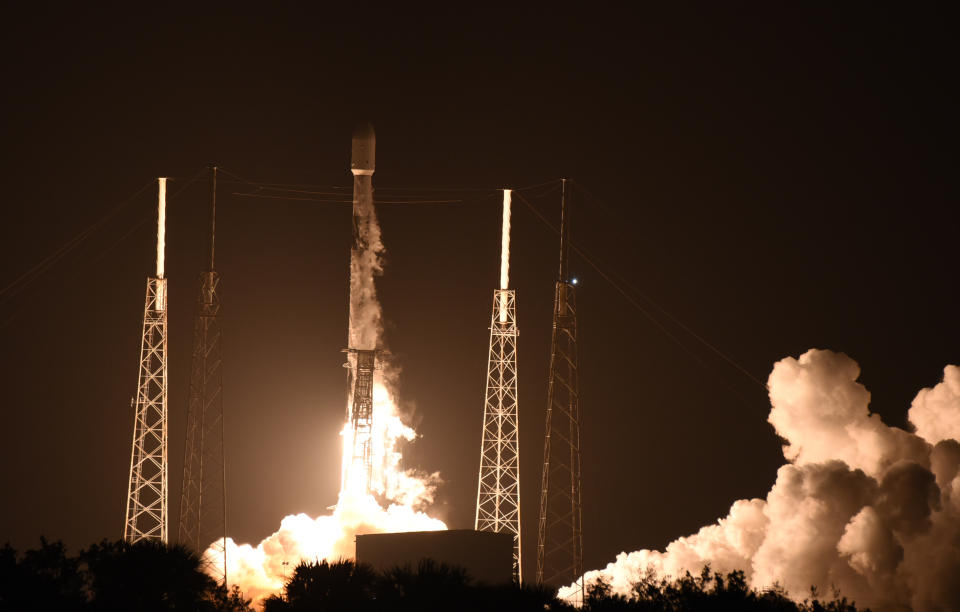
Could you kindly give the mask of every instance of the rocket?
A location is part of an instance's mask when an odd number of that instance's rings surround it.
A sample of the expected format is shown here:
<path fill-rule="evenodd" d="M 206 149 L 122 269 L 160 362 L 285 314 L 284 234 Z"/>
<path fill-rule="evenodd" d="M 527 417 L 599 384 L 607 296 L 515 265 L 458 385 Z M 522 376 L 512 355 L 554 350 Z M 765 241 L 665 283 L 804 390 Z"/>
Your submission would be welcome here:
<path fill-rule="evenodd" d="M 369 494 L 373 489 L 374 472 L 372 444 L 373 428 L 373 395 L 374 373 L 377 368 L 377 348 L 380 312 L 375 293 L 374 276 L 378 268 L 379 233 L 373 203 L 372 177 L 375 166 L 375 136 L 373 126 L 366 122 L 356 125 L 352 140 L 351 170 L 354 179 L 353 194 L 353 244 L 351 250 L 350 279 L 350 305 L 348 339 L 350 382 L 352 400 L 348 405 L 348 417 L 351 424 L 352 450 L 349 463 L 343 465 L 341 489 L 354 488 Z"/>
<path fill-rule="evenodd" d="M 350 276 L 350 328 L 348 338 L 348 348 L 363 350 L 376 348 L 376 321 L 366 319 L 373 313 L 379 318 L 379 306 L 371 307 L 376 301 L 373 280 L 377 266 L 377 254 L 379 242 L 379 228 L 376 223 L 373 196 L 372 178 L 375 167 L 375 135 L 373 126 L 367 121 L 356 125 L 352 139 L 351 171 L 353 176 L 352 237 Z"/>
<path fill-rule="evenodd" d="M 355 128 L 352 139 L 351 171 L 354 177 L 353 196 L 353 250 L 362 251 L 367 248 L 365 237 L 364 219 L 372 210 L 373 203 L 372 186 L 372 178 L 375 168 L 375 146 L 376 142 L 374 128 L 369 122 L 360 122 Z"/>
<path fill-rule="evenodd" d="M 357 125 L 354 131 L 352 139 L 352 151 L 351 170 L 354 176 L 361 175 L 373 175 L 375 168 L 375 149 L 376 141 L 374 129 L 371 123 L 367 122 L 362 122 Z"/>

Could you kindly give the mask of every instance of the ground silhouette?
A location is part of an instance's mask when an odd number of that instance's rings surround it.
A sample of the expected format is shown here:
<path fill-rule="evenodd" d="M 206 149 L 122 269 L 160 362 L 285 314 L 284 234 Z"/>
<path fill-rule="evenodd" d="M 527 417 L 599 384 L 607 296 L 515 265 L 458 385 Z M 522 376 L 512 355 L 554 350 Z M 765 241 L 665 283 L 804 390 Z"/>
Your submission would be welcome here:
<path fill-rule="evenodd" d="M 251 612 L 254 608 L 236 587 L 229 591 L 205 573 L 199 556 L 184 547 L 148 542 L 135 543 L 101 541 L 71 556 L 61 542 L 50 543 L 41 538 L 40 547 L 19 554 L 8 545 L 0 549 L 0 611 L 127 612 L 183 611 L 198 612 Z M 259 602 L 265 612 L 493 611 L 497 612 L 530 611 L 542 612 L 573 611 L 579 608 L 557 598 L 555 590 L 526 584 L 487 585 L 473 581 L 463 569 L 423 559 L 417 566 L 396 567 L 382 572 L 364 564 L 347 560 L 300 562 L 279 593 Z M 742 570 L 722 575 L 706 567 L 696 576 L 689 573 L 674 580 L 648 575 L 633 584 L 629 594 L 615 594 L 609 584 L 601 581 L 589 585 L 582 612 L 726 612 L 857 612 L 856 606 L 839 595 L 823 601 L 814 590 L 804 602 L 794 602 L 779 588 L 760 590 L 750 588 Z"/>
<path fill-rule="evenodd" d="M 285 585 L 284 592 L 264 600 L 264 612 L 294 612 L 348 610 L 354 612 L 459 610 L 464 611 L 573 611 L 579 608 L 557 598 L 554 590 L 527 585 L 489 585 L 474 583 L 462 569 L 423 559 L 415 570 L 409 565 L 378 573 L 368 566 L 347 560 L 334 561 L 301 562 Z M 804 602 L 794 602 L 779 588 L 760 590 L 750 588 L 742 571 L 731 572 L 724 576 L 705 567 L 698 576 L 687 574 L 674 580 L 649 575 L 634 584 L 629 596 L 614 594 L 609 584 L 601 581 L 590 585 L 581 610 L 587 612 L 639 611 L 645 612 L 858 612 L 855 605 L 838 595 L 829 600 L 821 600 L 815 591 Z"/>
<path fill-rule="evenodd" d="M 35 611 L 146 612 L 179 611 L 212 612 L 243 612 L 252 610 L 249 601 L 243 599 L 237 589 L 229 591 L 217 583 L 203 571 L 200 557 L 184 547 L 145 541 L 134 544 L 116 541 L 103 541 L 83 550 L 78 555 L 69 555 L 61 542 L 50 543 L 41 538 L 40 547 L 20 555 L 7 544 L 0 551 L 0 611 Z"/>

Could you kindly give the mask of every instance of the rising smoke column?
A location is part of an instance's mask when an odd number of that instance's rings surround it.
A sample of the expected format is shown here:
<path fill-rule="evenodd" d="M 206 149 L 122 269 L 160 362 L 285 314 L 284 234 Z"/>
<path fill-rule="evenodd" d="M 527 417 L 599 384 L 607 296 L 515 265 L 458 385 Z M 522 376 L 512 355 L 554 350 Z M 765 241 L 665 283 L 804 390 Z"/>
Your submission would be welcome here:
<path fill-rule="evenodd" d="M 401 468 L 401 445 L 416 438 L 416 432 L 402 420 L 395 392 L 399 371 L 386 361 L 381 369 L 376 371 L 373 383 L 373 430 L 371 435 L 376 497 L 366 491 L 366 480 L 359 486 L 348 468 L 353 459 L 353 436 L 348 405 L 347 418 L 341 433 L 343 448 L 341 471 L 343 477 L 337 501 L 331 513 L 313 518 L 305 514 L 289 515 L 282 519 L 278 530 L 255 546 L 226 539 L 228 571 L 231 581 L 258 605 L 263 598 L 282 590 L 284 577 L 302 560 L 352 558 L 355 553 L 355 535 L 370 533 L 440 530 L 447 529 L 443 522 L 426 514 L 440 480 L 438 473 L 430 474 Z M 382 308 L 377 298 L 375 278 L 383 273 L 384 248 L 373 202 L 371 179 L 373 172 L 373 126 L 358 127 L 354 137 L 354 158 L 352 166 L 355 182 L 353 226 L 354 240 L 350 263 L 350 304 L 348 342 L 351 348 L 367 350 L 383 347 Z M 218 561 L 209 548 L 205 554 L 214 564 Z"/>
<path fill-rule="evenodd" d="M 916 434 L 886 425 L 868 409 L 870 394 L 858 381 L 859 366 L 844 354 L 812 349 L 796 359 L 787 357 L 776 364 L 767 382 L 772 409 L 768 420 L 785 442 L 783 450 L 786 461 L 766 498 L 736 501 L 727 516 L 693 534 L 674 541 L 663 552 L 646 550 L 621 554 L 605 568 L 586 573 L 587 584 L 603 578 L 618 593 L 629 594 L 632 584 L 649 572 L 676 577 L 686 571 L 696 574 L 706 564 L 723 573 L 742 568 L 752 586 L 763 589 L 778 581 L 797 600 L 808 596 L 811 585 L 828 595 L 835 586 L 845 596 L 878 612 L 960 610 L 960 453 L 960 367 L 946 366 L 942 383 L 918 393 L 908 413 Z"/>

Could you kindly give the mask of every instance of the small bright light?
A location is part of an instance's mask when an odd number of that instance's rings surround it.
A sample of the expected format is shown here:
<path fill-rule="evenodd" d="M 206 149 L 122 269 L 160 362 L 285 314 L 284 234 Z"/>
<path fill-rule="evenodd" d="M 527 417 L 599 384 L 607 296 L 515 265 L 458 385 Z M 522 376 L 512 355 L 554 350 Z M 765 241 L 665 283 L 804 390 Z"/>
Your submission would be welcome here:
<path fill-rule="evenodd" d="M 578 280 L 577 278 L 573 278 L 571 281 L 571 282 L 573 285 L 577 285 L 578 284 Z"/>

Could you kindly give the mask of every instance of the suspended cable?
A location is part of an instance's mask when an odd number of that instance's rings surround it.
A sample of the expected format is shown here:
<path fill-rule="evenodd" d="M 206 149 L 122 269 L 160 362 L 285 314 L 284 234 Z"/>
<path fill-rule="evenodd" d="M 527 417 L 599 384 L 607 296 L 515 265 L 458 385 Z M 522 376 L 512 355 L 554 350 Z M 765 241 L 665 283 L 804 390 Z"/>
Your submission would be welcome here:
<path fill-rule="evenodd" d="M 50 269 L 61 259 L 79 246 L 91 235 L 152 185 L 154 181 L 150 181 L 101 217 L 88 226 L 64 244 L 27 270 L 16 279 L 0 290 L 0 300 L 0 304 L 19 293 L 43 274 Z"/>
<path fill-rule="evenodd" d="M 155 179 L 151 179 L 133 194 L 119 203 L 115 208 L 90 225 L 61 247 L 46 257 L 16 280 L 0 291 L 0 304 L 4 303 L 23 292 L 27 287 L 53 268 L 55 264 L 82 244 L 107 222 L 143 193 L 147 189 L 156 184 Z M 151 218 L 151 211 L 146 211 L 135 225 L 93 260 L 93 264 L 99 262 L 107 253 L 117 246 L 141 227 Z M 170 196 L 167 200 L 173 200 L 194 183 L 204 170 L 202 169 Z M 19 310 L 10 315 L 0 324 L 0 328 L 4 328 L 23 311 Z"/>
<path fill-rule="evenodd" d="M 306 201 L 335 204 L 352 204 L 353 200 L 337 200 L 325 199 L 268 194 L 250 193 L 232 192 L 231 195 L 243 197 L 262 199 L 288 200 L 297 201 Z M 461 199 L 449 200 L 377 200 L 375 204 L 439 204 L 462 203 Z"/>
<path fill-rule="evenodd" d="M 618 280 L 635 294 L 642 298 L 652 307 L 690 335 L 702 343 L 750 378 L 755 382 L 766 388 L 765 384 L 754 377 L 737 363 L 723 354 L 709 342 L 660 305 L 657 301 L 640 290 L 622 276 L 614 271 L 612 273 Z M 578 182 L 576 186 L 589 196 L 592 200 L 598 204 L 612 217 L 618 216 L 614 209 L 605 203 L 588 189 Z M 587 263 L 595 267 L 594 263 L 581 251 L 577 251 Z"/>
<path fill-rule="evenodd" d="M 705 366 L 707 365 L 695 354 L 674 334 L 668 329 L 613 278 L 609 275 L 581 248 L 571 243 L 571 248 L 592 268 L 631 304 L 647 318 L 663 333 L 672 340 L 693 358 Z M 700 343 L 763 389 L 767 386 L 733 359 L 653 301 L 653 300 L 634 289 L 635 293 L 642 296 L 653 305 L 659 311 Z M 517 194 L 521 201 L 548 227 L 555 233 L 559 235 L 559 229 L 554 225 L 522 195 Z"/>
<path fill-rule="evenodd" d="M 235 179 L 235 181 L 221 180 L 222 184 L 244 184 L 260 190 L 279 191 L 285 191 L 293 193 L 303 193 L 315 195 L 351 195 L 352 186 L 267 182 L 249 180 L 222 167 L 217 167 L 220 171 Z M 377 186 L 375 191 L 381 193 L 394 191 L 434 193 L 485 192 L 502 193 L 502 187 L 493 188 L 485 187 L 401 187 Z M 559 178 L 510 189 L 514 191 L 527 191 L 547 186 L 554 189 L 559 187 Z M 335 190 L 335 192 L 325 191 L 316 191 L 316 189 Z M 399 195 L 395 195 L 391 197 L 405 197 Z"/>

